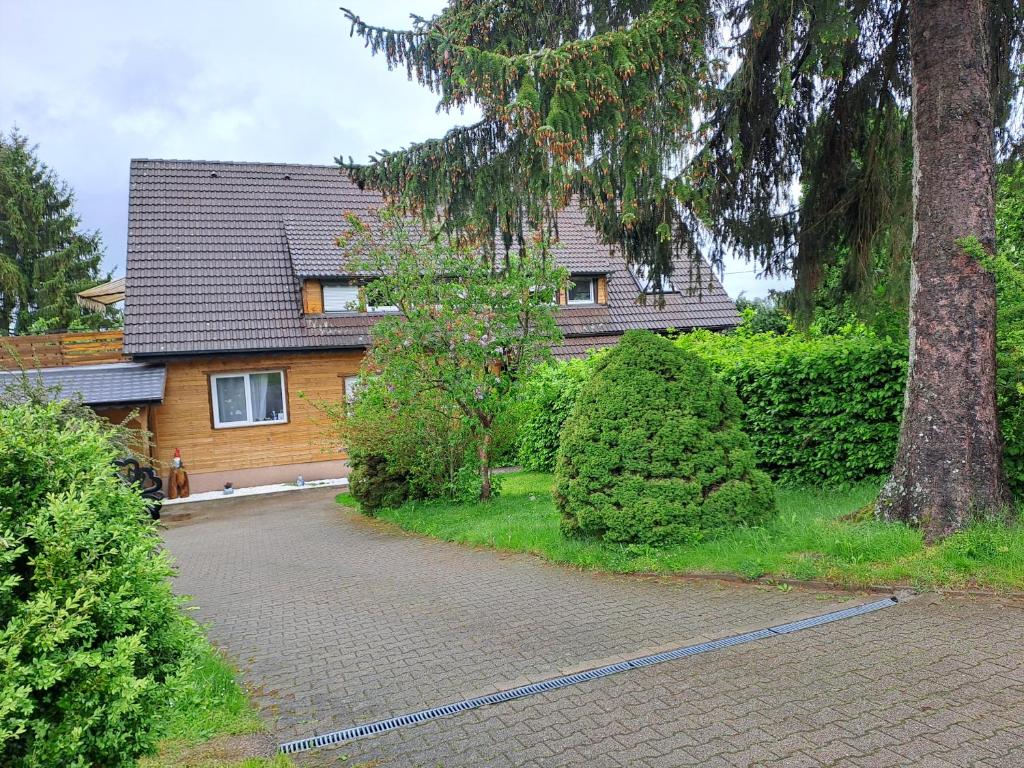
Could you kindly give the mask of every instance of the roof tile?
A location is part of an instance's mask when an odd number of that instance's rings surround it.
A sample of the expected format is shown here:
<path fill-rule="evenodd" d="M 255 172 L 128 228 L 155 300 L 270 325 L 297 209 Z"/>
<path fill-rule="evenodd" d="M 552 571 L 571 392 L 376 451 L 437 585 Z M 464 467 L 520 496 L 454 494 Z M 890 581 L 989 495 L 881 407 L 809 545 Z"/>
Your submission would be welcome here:
<path fill-rule="evenodd" d="M 124 351 L 135 356 L 212 352 L 361 347 L 367 345 L 373 316 L 339 317 L 302 316 L 300 281 L 305 278 L 344 275 L 343 254 L 334 241 L 343 230 L 346 211 L 370 218 L 384 203 L 377 193 L 359 190 L 337 166 L 154 160 L 133 160 L 131 166 Z M 705 263 L 676 264 L 673 282 L 677 292 L 666 294 L 663 307 L 640 304 L 641 292 L 621 257 L 587 225 L 582 210 L 568 209 L 559 215 L 555 259 L 572 272 L 608 275 L 609 307 L 567 307 L 558 319 L 566 337 L 605 338 L 631 328 L 727 328 L 739 322 L 735 307 Z"/>

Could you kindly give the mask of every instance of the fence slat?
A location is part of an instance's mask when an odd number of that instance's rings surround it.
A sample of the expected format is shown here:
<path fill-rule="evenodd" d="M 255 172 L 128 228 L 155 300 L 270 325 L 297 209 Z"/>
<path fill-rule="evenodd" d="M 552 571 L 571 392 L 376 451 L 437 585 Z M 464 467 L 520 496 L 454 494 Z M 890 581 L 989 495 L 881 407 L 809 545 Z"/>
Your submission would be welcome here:
<path fill-rule="evenodd" d="M 116 362 L 124 360 L 123 347 L 123 332 L 119 330 L 110 331 L 6 337 L 0 337 L 0 368 L 7 369 L 16 368 L 20 365 L 31 368 Z"/>

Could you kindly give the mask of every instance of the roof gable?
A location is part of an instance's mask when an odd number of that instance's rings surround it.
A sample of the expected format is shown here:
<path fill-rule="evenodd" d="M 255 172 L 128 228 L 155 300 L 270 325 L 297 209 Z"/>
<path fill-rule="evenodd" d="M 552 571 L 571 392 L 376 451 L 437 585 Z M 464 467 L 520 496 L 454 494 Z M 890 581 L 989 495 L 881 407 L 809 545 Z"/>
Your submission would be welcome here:
<path fill-rule="evenodd" d="M 344 275 L 342 252 L 335 246 L 347 212 L 370 218 L 384 204 L 378 193 L 360 190 L 338 167 L 258 163 L 134 160 L 131 165 L 125 318 L 125 352 L 134 356 L 214 352 L 359 347 L 367 345 L 373 317 L 323 317 L 302 315 L 301 280 L 305 276 L 321 278 Z M 739 320 L 734 305 L 705 264 L 698 293 L 689 264 L 677 264 L 674 285 L 681 292 L 666 295 L 664 308 L 639 303 L 641 293 L 623 261 L 586 225 L 581 210 L 571 209 L 560 213 L 555 259 L 572 272 L 608 274 L 609 306 L 596 314 L 579 307 L 562 310 L 559 321 L 566 335 L 618 334 L 630 328 L 730 327 Z"/>

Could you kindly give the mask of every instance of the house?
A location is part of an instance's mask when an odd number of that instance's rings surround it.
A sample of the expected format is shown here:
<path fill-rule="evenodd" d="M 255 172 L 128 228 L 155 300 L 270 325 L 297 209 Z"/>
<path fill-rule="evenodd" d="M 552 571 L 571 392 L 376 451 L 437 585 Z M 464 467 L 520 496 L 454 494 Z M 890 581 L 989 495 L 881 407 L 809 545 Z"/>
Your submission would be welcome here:
<path fill-rule="evenodd" d="M 352 388 L 375 321 L 387 307 L 360 307 L 359 279 L 346 274 L 336 239 L 344 227 L 343 212 L 353 212 L 366 219 L 384 204 L 376 193 L 359 190 L 337 167 L 251 163 L 136 160 L 131 164 L 123 353 L 135 365 L 160 366 L 165 372 L 162 402 L 149 406 L 146 420 L 153 435 L 152 456 L 163 467 L 178 448 L 190 473 L 192 491 L 213 490 L 229 481 L 238 486 L 342 476 L 347 473 L 344 451 L 325 436 L 313 402 L 343 398 Z M 706 266 L 699 271 L 678 263 L 662 307 L 641 300 L 650 287 L 587 226 L 580 211 L 568 210 L 561 217 L 555 259 L 570 272 L 572 285 L 560 298 L 559 323 L 566 341 L 555 353 L 566 358 L 613 344 L 627 329 L 730 329 L 739 322 L 735 306 Z"/>

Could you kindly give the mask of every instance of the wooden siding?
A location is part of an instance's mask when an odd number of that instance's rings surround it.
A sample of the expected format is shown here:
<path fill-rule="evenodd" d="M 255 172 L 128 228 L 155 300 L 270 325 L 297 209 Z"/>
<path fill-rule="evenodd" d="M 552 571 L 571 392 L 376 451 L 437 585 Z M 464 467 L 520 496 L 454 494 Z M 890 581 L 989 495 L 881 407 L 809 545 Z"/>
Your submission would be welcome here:
<path fill-rule="evenodd" d="M 5 337 L 0 338 L 0 368 L 16 368 L 22 365 L 28 368 L 42 368 L 116 362 L 120 362 L 126 359 L 123 353 L 123 332 L 119 330 L 106 331 Z"/>
<path fill-rule="evenodd" d="M 150 416 L 152 406 L 147 405 L 139 406 L 101 406 L 94 409 L 98 415 L 115 425 L 123 425 L 132 430 L 136 430 L 136 439 L 131 447 L 138 455 L 152 460 L 152 452 Z"/>
<path fill-rule="evenodd" d="M 323 427 L 325 418 L 312 406 L 315 401 L 341 401 L 344 395 L 344 376 L 357 374 L 363 353 L 357 351 L 333 351 L 320 353 L 271 354 L 202 358 L 185 361 L 168 361 L 164 403 L 154 407 L 150 419 L 150 428 L 155 436 L 154 456 L 159 466 L 167 467 L 176 447 L 180 448 L 185 466 L 191 472 L 213 472 L 342 459 L 347 456 L 339 447 L 327 448 Z M 214 429 L 212 425 L 210 374 L 268 370 L 285 370 L 288 423 Z"/>
<path fill-rule="evenodd" d="M 302 296 L 303 304 L 303 312 L 306 314 L 322 314 L 324 311 L 323 294 L 321 282 L 314 280 L 305 280 L 303 284 Z"/>

